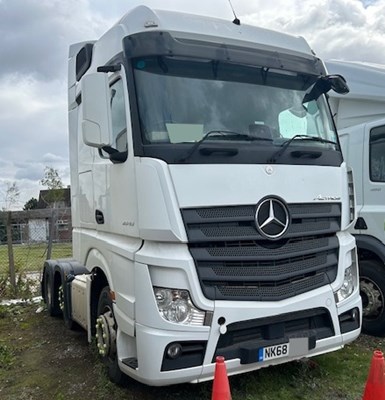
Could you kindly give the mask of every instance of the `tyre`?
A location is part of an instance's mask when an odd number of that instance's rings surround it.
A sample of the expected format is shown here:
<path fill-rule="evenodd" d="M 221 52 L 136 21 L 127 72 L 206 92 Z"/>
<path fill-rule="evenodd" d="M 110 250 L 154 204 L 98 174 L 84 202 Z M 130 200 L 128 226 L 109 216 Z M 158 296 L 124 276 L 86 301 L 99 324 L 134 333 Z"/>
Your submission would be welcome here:
<path fill-rule="evenodd" d="M 124 373 L 120 369 L 118 363 L 118 358 L 116 341 L 117 335 L 117 326 L 114 315 L 113 308 L 113 304 L 110 295 L 110 289 L 108 285 L 102 289 L 99 299 L 97 310 L 96 333 L 96 340 L 97 350 L 107 370 L 110 380 L 115 383 L 120 385 L 124 384 L 126 377 Z"/>
<path fill-rule="evenodd" d="M 360 274 L 360 291 L 363 307 L 363 318 L 362 331 L 370 335 L 379 336 L 385 336 L 385 269 L 382 263 L 374 260 L 363 260 L 359 262 Z"/>
<path fill-rule="evenodd" d="M 61 311 L 59 303 L 59 289 L 54 280 L 52 276 L 48 275 L 47 274 L 45 281 L 45 288 L 44 286 L 45 294 L 45 299 L 47 306 L 48 311 L 51 316 L 57 316 L 61 315 Z"/>
<path fill-rule="evenodd" d="M 62 312 L 65 326 L 70 330 L 78 330 L 79 326 L 76 322 L 72 320 L 69 300 L 66 298 L 67 294 L 65 286 L 65 284 L 61 284 L 59 288 L 59 296 L 58 294 L 59 300 L 60 308 Z"/>

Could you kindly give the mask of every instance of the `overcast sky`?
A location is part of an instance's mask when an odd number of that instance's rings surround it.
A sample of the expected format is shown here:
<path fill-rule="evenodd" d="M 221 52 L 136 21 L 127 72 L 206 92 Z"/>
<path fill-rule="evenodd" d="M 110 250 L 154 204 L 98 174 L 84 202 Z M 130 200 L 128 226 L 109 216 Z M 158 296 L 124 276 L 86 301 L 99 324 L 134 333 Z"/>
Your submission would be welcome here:
<path fill-rule="evenodd" d="M 228 0 L 141 0 L 0 0 L 0 133 L 1 137 L 0 154 L 0 209 L 5 206 L 4 201 L 7 184 L 17 183 L 21 193 L 17 208 L 21 208 L 32 197 L 38 197 L 40 187 L 39 181 L 44 176 L 44 166 L 51 166 L 58 170 L 64 184 L 69 184 L 69 176 L 66 90 L 68 46 L 73 43 L 99 37 L 126 12 L 137 5 L 144 4 L 154 8 L 161 8 L 214 16 L 232 20 L 233 16 Z M 232 0 L 233 6 L 242 23 L 257 25 L 305 37 L 317 55 L 325 59 L 342 59 L 385 64 L 385 0 L 273 0 Z"/>

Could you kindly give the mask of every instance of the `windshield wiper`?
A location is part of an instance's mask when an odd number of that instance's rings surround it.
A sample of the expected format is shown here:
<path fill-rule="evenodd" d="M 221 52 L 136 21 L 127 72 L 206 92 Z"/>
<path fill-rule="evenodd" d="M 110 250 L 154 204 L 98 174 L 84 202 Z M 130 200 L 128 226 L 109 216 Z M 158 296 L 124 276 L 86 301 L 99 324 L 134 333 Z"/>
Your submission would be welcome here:
<path fill-rule="evenodd" d="M 314 141 L 323 143 L 327 143 L 335 145 L 337 145 L 337 142 L 332 141 L 322 138 L 314 136 L 310 136 L 298 134 L 298 135 L 293 136 L 291 139 L 286 141 L 282 144 L 280 149 L 274 153 L 268 161 L 270 163 L 275 163 L 282 155 L 291 144 L 293 141 L 298 140 L 303 140 Z"/>
<path fill-rule="evenodd" d="M 272 141 L 272 139 L 253 136 L 251 135 L 234 131 L 222 130 L 212 130 L 208 132 L 201 138 L 201 139 L 194 144 L 186 154 L 186 155 L 176 161 L 181 162 L 185 162 L 191 155 L 195 153 L 195 152 L 198 148 L 204 142 L 211 136 L 215 134 L 219 136 L 230 136 L 232 135 L 237 137 L 238 138 L 242 138 L 243 140 L 256 141 L 254 140 Z"/>

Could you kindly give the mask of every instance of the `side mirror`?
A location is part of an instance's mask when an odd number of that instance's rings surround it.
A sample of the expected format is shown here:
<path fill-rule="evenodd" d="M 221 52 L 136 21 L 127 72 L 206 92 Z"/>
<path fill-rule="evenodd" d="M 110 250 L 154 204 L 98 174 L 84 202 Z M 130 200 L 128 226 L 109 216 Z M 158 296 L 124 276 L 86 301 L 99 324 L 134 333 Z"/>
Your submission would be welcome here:
<path fill-rule="evenodd" d="M 343 76 L 336 74 L 334 75 L 329 75 L 326 77 L 330 83 L 331 89 L 337 93 L 340 94 L 346 94 L 350 91 L 345 79 Z"/>
<path fill-rule="evenodd" d="M 323 76 L 317 79 L 317 80 L 314 84 L 309 92 L 303 97 L 302 103 L 305 103 L 314 100 L 318 99 L 322 94 L 326 94 L 328 92 L 332 89 L 339 94 L 345 94 L 349 93 L 349 88 L 345 79 L 340 75 L 336 74 L 332 75 Z"/>
<path fill-rule="evenodd" d="M 93 147 L 100 148 L 112 145 L 112 129 L 110 103 L 110 92 L 108 78 L 108 74 L 96 72 L 83 76 L 81 83 L 81 91 L 83 112 L 82 127 L 83 140 L 86 145 Z"/>

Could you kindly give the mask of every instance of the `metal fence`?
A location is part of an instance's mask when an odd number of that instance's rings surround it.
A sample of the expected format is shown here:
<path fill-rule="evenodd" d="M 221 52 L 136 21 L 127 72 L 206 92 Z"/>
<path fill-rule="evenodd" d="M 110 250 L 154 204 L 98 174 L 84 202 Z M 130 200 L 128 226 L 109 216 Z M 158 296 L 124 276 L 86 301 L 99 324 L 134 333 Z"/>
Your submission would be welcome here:
<path fill-rule="evenodd" d="M 45 259 L 67 258 L 72 256 L 72 239 L 71 208 L 60 208 L 58 209 L 48 209 L 21 211 L 0 212 L 0 299 L 30 297 L 40 294 L 39 284 Z"/>

